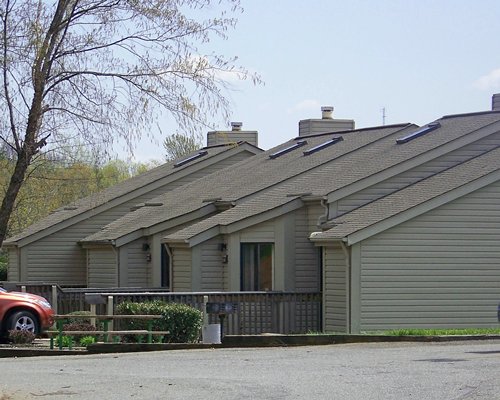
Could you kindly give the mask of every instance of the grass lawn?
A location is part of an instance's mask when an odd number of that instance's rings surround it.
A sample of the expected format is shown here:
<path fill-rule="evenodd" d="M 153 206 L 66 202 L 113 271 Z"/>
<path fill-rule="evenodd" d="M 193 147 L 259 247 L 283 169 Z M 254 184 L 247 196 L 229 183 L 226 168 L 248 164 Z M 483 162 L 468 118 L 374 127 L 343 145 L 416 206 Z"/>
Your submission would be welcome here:
<path fill-rule="evenodd" d="M 500 335 L 500 327 L 498 328 L 478 328 L 456 329 L 422 329 L 410 328 L 393 330 L 383 331 L 378 331 L 362 332 L 361 335 L 395 336 L 437 336 L 456 335 L 454 336 L 463 335 Z M 345 335 L 345 332 L 309 332 L 308 335 Z"/>
<path fill-rule="evenodd" d="M 377 333 L 379 334 L 391 336 L 432 336 L 455 335 L 500 335 L 500 328 L 478 328 L 456 329 L 410 329 L 400 329 L 381 332 Z"/>

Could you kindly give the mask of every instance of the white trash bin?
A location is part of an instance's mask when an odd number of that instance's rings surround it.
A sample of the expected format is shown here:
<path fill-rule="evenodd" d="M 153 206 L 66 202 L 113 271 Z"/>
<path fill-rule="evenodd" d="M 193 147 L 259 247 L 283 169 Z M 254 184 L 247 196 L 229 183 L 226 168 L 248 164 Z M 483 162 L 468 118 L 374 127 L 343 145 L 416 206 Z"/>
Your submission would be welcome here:
<path fill-rule="evenodd" d="M 219 324 L 210 324 L 203 326 L 202 333 L 203 344 L 220 344 L 221 342 L 221 325 Z"/>

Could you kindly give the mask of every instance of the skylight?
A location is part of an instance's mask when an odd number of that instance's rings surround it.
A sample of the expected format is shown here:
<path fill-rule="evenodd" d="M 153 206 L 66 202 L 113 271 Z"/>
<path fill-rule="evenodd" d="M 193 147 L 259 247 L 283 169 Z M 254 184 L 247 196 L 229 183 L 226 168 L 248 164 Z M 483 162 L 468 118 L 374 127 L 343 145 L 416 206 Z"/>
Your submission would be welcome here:
<path fill-rule="evenodd" d="M 204 156 L 208 154 L 208 152 L 206 151 L 201 151 L 196 154 L 192 156 L 178 162 L 174 164 L 174 168 L 179 167 L 195 160 Z"/>
<path fill-rule="evenodd" d="M 269 155 L 269 158 L 274 159 L 279 157 L 294 150 L 295 149 L 307 144 L 307 141 L 305 140 L 300 140 L 295 144 L 293 145 L 278 151 Z"/>
<path fill-rule="evenodd" d="M 333 138 L 328 141 L 323 143 L 303 152 L 305 156 L 312 154 L 330 146 L 344 140 L 342 136 L 338 136 Z"/>
<path fill-rule="evenodd" d="M 397 144 L 403 144 L 408 142 L 414 139 L 422 136 L 440 127 L 441 126 L 439 122 L 433 122 L 408 135 L 398 139 L 396 141 Z"/>

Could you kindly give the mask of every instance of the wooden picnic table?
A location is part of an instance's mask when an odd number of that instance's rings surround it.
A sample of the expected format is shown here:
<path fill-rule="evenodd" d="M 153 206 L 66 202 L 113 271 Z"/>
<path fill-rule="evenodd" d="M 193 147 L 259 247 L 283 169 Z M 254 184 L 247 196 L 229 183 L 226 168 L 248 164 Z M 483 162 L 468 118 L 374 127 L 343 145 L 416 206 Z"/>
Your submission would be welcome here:
<path fill-rule="evenodd" d="M 142 319 L 151 320 L 158 319 L 162 318 L 162 315 L 136 315 L 132 314 L 128 315 L 117 314 L 113 315 L 97 315 L 89 314 L 77 315 L 69 314 L 65 315 L 57 314 L 52 317 L 56 320 L 73 319 L 90 319 L 92 318 L 105 320 L 126 319 Z"/>

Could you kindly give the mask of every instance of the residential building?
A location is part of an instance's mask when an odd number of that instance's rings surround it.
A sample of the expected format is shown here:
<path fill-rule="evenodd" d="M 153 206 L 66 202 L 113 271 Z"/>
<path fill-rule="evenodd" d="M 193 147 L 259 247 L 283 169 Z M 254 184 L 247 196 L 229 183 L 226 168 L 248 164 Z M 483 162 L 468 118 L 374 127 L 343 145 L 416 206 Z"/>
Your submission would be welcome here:
<path fill-rule="evenodd" d="M 492 110 L 445 116 L 422 126 L 409 123 L 358 129 L 347 120 L 336 121 L 326 108 L 321 119 L 301 122 L 299 136 L 282 144 L 151 198 L 146 205 L 127 213 L 78 240 L 78 245 L 86 254 L 87 285 L 101 287 L 165 287 L 174 292 L 224 292 L 249 291 L 321 292 L 323 297 L 323 329 L 327 331 L 354 332 L 413 327 L 485 327 L 498 325 L 496 315 L 500 291 L 500 95 L 493 95 Z"/>

